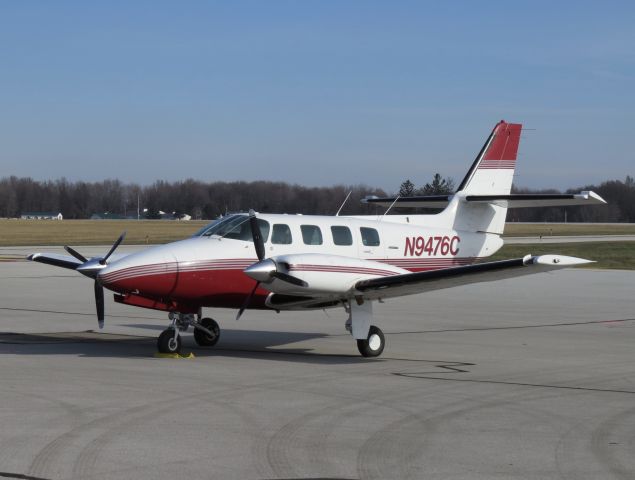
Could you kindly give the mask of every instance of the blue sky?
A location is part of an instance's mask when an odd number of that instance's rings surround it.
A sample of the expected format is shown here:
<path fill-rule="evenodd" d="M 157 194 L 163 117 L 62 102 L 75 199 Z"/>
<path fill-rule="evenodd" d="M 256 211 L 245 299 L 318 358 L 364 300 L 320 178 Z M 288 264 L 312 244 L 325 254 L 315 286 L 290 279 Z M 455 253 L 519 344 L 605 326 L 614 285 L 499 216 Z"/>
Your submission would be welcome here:
<path fill-rule="evenodd" d="M 44 179 L 97 180 L 115 178 L 147 184 L 157 179 L 246 180 L 269 179 L 317 185 L 364 183 L 394 191 L 406 177 L 420 186 L 436 172 L 460 180 L 494 124 L 501 119 L 523 123 L 529 130 L 522 137 L 516 183 L 521 186 L 566 188 L 635 174 L 633 148 L 635 125 L 635 6 L 632 2 L 286 1 L 177 2 L 147 1 L 76 2 L 8 1 L 0 3 L 0 176 L 17 175 Z"/>

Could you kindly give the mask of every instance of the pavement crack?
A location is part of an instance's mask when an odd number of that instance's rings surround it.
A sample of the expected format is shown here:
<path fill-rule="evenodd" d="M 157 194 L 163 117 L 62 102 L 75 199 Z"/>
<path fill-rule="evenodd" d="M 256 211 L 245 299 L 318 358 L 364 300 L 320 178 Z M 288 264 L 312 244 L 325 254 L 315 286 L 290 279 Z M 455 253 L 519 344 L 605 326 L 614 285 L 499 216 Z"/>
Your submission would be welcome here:
<path fill-rule="evenodd" d="M 407 373 L 393 372 L 391 375 L 415 379 L 432 380 L 454 382 L 460 382 L 486 384 L 519 386 L 549 389 L 576 390 L 581 391 L 630 394 L 635 395 L 635 391 L 616 389 L 607 389 L 587 387 L 582 387 L 558 385 L 504 381 L 490 380 L 483 380 L 459 378 L 449 378 L 428 376 L 428 371 L 423 375 L 415 373 Z"/>

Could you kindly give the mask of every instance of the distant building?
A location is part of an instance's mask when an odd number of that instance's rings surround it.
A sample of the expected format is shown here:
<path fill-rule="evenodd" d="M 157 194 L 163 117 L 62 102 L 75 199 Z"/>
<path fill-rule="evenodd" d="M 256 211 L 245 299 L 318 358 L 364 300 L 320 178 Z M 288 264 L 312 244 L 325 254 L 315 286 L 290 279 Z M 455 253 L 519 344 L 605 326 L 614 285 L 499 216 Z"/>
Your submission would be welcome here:
<path fill-rule="evenodd" d="M 21 214 L 21 219 L 38 220 L 63 220 L 63 216 L 62 213 L 46 212 L 25 212 Z"/>

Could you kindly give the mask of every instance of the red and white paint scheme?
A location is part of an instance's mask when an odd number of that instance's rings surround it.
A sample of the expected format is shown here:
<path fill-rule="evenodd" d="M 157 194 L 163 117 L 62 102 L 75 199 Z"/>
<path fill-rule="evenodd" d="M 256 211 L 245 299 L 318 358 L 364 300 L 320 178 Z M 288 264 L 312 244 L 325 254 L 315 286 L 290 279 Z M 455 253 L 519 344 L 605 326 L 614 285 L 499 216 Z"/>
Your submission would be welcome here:
<path fill-rule="evenodd" d="M 496 280 L 582 264 L 589 260 L 555 255 L 532 256 L 495 262 L 481 261 L 500 249 L 507 208 L 533 206 L 595 205 L 606 203 L 592 191 L 569 195 L 520 195 L 510 194 L 522 126 L 501 121 L 495 127 L 456 192 L 451 195 L 396 198 L 367 198 L 365 202 L 376 205 L 442 209 L 440 213 L 428 214 L 365 216 L 319 216 L 246 213 L 228 215 L 213 222 L 188 239 L 155 247 L 108 261 L 123 238 L 123 234 L 105 256 L 87 259 L 70 247 L 65 247 L 71 256 L 38 253 L 28 256 L 31 260 L 72 269 L 94 279 L 98 321 L 102 327 L 104 316 L 103 288 L 113 291 L 115 301 L 124 304 L 167 311 L 172 324 L 159 336 L 158 347 L 161 352 L 179 352 L 181 345 L 181 333 L 192 325 L 196 342 L 203 346 L 212 346 L 219 340 L 220 328 L 214 320 L 202 317 L 203 307 L 224 307 L 238 310 L 238 318 L 246 309 L 301 310 L 343 307 L 348 315 L 345 326 L 356 341 L 360 353 L 365 356 L 380 356 L 385 344 L 382 330 L 371 324 L 373 301 L 473 283 Z"/>

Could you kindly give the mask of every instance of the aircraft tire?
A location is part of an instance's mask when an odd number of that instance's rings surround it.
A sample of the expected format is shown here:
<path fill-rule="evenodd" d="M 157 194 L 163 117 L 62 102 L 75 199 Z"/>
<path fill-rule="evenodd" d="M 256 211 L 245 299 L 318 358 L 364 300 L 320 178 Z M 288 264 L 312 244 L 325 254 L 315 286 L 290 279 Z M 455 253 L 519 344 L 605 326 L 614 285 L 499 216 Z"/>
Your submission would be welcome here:
<path fill-rule="evenodd" d="M 201 327 L 202 326 L 216 334 L 212 337 L 203 331 L 195 328 L 193 333 L 195 341 L 199 346 L 206 346 L 210 347 L 215 345 L 219 340 L 221 331 L 219 326 L 217 322 L 211 318 L 204 318 L 200 320 Z"/>
<path fill-rule="evenodd" d="M 161 333 L 158 338 L 157 342 L 157 346 L 159 353 L 163 353 L 170 354 L 176 353 L 176 354 L 180 353 L 182 343 L 180 334 L 177 337 L 175 342 L 174 337 L 174 329 L 168 328 Z"/>
<path fill-rule="evenodd" d="M 385 346 L 385 338 L 383 332 L 377 326 L 370 326 L 368 337 L 366 340 L 357 340 L 357 346 L 361 355 L 365 357 L 376 357 L 382 354 Z"/>

